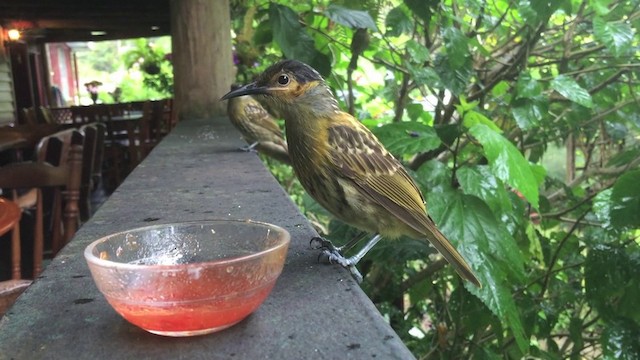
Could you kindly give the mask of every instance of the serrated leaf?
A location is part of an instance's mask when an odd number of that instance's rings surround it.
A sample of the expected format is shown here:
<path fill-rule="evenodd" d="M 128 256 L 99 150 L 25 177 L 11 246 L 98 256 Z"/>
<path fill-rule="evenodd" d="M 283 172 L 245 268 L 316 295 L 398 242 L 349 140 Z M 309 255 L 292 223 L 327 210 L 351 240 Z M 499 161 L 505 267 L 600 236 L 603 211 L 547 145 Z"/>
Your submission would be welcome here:
<path fill-rule="evenodd" d="M 593 105 L 591 96 L 588 91 L 583 88 L 571 77 L 564 75 L 560 75 L 551 81 L 551 88 L 559 93 L 566 98 L 576 103 L 586 107 L 590 109 Z"/>
<path fill-rule="evenodd" d="M 378 31 L 374 21 L 371 17 L 368 12 L 365 11 L 349 9 L 335 4 L 330 4 L 325 11 L 325 14 L 328 18 L 337 23 L 354 29 L 361 28 L 366 28 L 374 31 Z"/>
<path fill-rule="evenodd" d="M 490 171 L 489 167 L 485 165 L 479 165 L 471 167 L 461 167 L 456 173 L 457 178 L 465 194 L 473 195 L 478 197 L 486 202 L 494 212 L 505 212 L 511 210 L 511 201 L 504 186 L 503 182 L 496 178 Z"/>
<path fill-rule="evenodd" d="M 640 170 L 633 170 L 622 175 L 616 182 L 613 188 L 611 196 L 611 210 L 610 214 L 613 225 L 619 227 L 640 227 Z"/>
<path fill-rule="evenodd" d="M 426 151 L 432 150 L 438 147 L 441 143 L 440 139 L 433 128 L 418 122 L 411 121 L 409 122 L 400 122 L 388 124 L 373 129 L 374 133 L 378 138 L 392 154 L 400 155 L 411 154 L 411 155 Z"/>
<path fill-rule="evenodd" d="M 618 21 L 612 22 L 606 22 L 602 17 L 595 17 L 593 21 L 593 28 L 595 37 L 604 44 L 611 53 L 616 57 L 618 57 L 627 53 L 631 47 L 634 36 L 634 29 L 627 23 Z"/>
<path fill-rule="evenodd" d="M 423 64 L 429 57 L 429 49 L 424 46 L 413 39 L 410 39 L 405 45 L 413 63 L 419 64 Z"/>
<path fill-rule="evenodd" d="M 464 113 L 463 124 L 465 127 L 470 128 L 477 124 L 483 124 L 489 127 L 496 132 L 501 133 L 502 131 L 495 123 L 481 113 L 472 110 Z"/>
<path fill-rule="evenodd" d="M 447 193 L 430 193 L 428 197 L 429 211 L 443 233 L 447 236 L 462 255 L 470 264 L 483 285 L 481 289 L 469 284 L 465 284 L 466 288 L 483 302 L 502 322 L 510 328 L 521 351 L 525 353 L 528 348 L 528 341 L 523 328 L 518 309 L 514 301 L 509 280 L 522 278 L 524 273 L 522 256 L 514 240 L 506 230 L 500 228 L 493 214 L 487 205 L 476 197 L 455 192 Z"/>
<path fill-rule="evenodd" d="M 423 164 L 415 173 L 415 177 L 414 177 L 423 190 L 424 193 L 433 193 L 438 192 L 451 191 L 452 189 L 450 180 L 452 175 L 450 170 L 446 165 L 439 161 L 435 160 L 430 160 Z"/>
<path fill-rule="evenodd" d="M 486 125 L 478 123 L 469 129 L 470 133 L 482 144 L 485 155 L 489 161 L 493 173 L 496 177 L 510 185 L 521 192 L 524 197 L 531 203 L 534 208 L 538 208 L 539 196 L 537 182 L 529 164 L 519 150 L 507 139 Z"/>
<path fill-rule="evenodd" d="M 306 63 L 313 67 L 324 76 L 329 75 L 331 68 L 329 55 L 321 53 L 315 48 L 315 43 L 299 22 L 298 14 L 288 7 L 280 4 L 271 3 L 269 9 L 269 18 L 273 34 L 273 39 L 280 47 L 285 57 L 292 59 L 296 59 Z"/>
<path fill-rule="evenodd" d="M 385 34 L 386 36 L 397 37 L 404 33 L 410 33 L 414 26 L 412 21 L 405 11 L 401 6 L 399 6 L 389 11 L 385 20 L 386 33 Z"/>

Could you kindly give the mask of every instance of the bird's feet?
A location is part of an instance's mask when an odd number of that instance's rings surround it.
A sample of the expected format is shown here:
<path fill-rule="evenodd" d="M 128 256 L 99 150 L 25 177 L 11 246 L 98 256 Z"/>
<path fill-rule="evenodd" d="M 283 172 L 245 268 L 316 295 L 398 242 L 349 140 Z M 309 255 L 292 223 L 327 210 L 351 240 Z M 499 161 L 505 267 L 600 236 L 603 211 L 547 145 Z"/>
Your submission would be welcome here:
<path fill-rule="evenodd" d="M 239 150 L 245 151 L 246 152 L 254 152 L 256 151 L 255 148 L 258 144 L 258 142 L 254 142 L 253 144 L 247 145 L 240 147 L 239 146 Z"/>
<path fill-rule="evenodd" d="M 338 264 L 348 269 L 351 273 L 353 278 L 359 283 L 363 282 L 363 277 L 356 267 L 355 265 L 357 261 L 353 258 L 346 258 L 342 253 L 342 247 L 337 247 L 329 240 L 319 237 L 313 237 L 310 242 L 310 247 L 315 250 L 322 250 L 318 258 L 325 258 L 331 264 Z"/>

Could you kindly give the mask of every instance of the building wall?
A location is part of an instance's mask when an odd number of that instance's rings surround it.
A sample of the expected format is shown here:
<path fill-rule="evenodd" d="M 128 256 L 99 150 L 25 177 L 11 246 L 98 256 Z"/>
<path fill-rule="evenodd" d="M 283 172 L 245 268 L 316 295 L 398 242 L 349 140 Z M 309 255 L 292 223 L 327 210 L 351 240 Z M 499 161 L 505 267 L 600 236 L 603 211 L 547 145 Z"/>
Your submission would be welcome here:
<path fill-rule="evenodd" d="M 13 86 L 11 72 L 11 67 L 9 61 L 9 56 L 4 44 L 5 44 L 5 30 L 0 26 L 0 126 L 9 124 L 15 121 L 15 103 L 13 91 Z"/>
<path fill-rule="evenodd" d="M 67 103 L 75 97 L 76 93 L 76 88 L 74 74 L 72 54 L 72 50 L 67 44 L 61 43 L 51 43 L 47 45 L 47 51 L 49 58 L 49 64 L 51 84 L 59 89 L 64 99 Z"/>

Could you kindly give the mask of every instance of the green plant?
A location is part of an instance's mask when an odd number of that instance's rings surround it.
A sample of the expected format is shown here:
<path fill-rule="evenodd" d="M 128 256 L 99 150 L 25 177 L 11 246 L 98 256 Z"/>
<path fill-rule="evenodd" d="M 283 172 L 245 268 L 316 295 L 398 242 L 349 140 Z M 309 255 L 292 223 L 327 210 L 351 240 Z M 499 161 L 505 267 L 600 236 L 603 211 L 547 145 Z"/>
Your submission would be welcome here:
<path fill-rule="evenodd" d="M 168 56 L 161 47 L 155 46 L 154 42 L 148 39 L 143 38 L 134 40 L 135 48 L 124 54 L 124 62 L 128 68 L 139 68 L 143 75 L 143 83 L 149 88 L 163 95 L 163 97 L 171 97 L 173 93 L 173 68 Z"/>
<path fill-rule="evenodd" d="M 640 241 L 640 179 L 638 45 L 640 1 L 565 0 L 552 2 L 522 1 L 371 0 L 330 2 L 309 0 L 305 2 L 232 1 L 234 15 L 252 8 L 252 22 L 239 14 L 232 20 L 237 33 L 252 34 L 241 39 L 244 53 L 262 53 L 260 66 L 242 68 L 241 81 L 246 81 L 283 55 L 310 63 L 328 79 L 346 111 L 349 107 L 407 167 L 423 188 L 432 217 L 474 267 L 485 285 L 479 290 L 461 282 L 442 260 L 427 255 L 434 252 L 418 241 L 382 242 L 366 257 L 361 269 L 366 278 L 362 286 L 418 358 L 628 358 L 640 358 L 640 313 L 633 304 L 640 291 Z M 336 242 L 349 240 L 355 231 L 333 221 L 293 185 L 292 196 L 310 218 Z M 564 181 L 548 175 L 544 158 L 556 156 L 560 146 L 566 154 Z M 292 175 L 275 168 L 279 181 L 287 183 Z M 362 44 L 361 29 L 367 29 L 368 43 Z"/>

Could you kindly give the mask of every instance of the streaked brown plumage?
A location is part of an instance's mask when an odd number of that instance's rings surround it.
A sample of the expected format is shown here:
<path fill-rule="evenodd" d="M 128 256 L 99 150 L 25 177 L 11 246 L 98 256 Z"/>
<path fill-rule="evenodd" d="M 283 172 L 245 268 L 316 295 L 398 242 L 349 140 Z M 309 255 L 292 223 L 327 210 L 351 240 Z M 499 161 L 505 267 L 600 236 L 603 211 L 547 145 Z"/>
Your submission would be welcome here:
<path fill-rule="evenodd" d="M 398 160 L 392 156 L 369 130 L 352 116 L 340 110 L 332 93 L 320 75 L 309 66 L 294 60 L 284 60 L 268 68 L 255 82 L 227 94 L 223 99 L 249 94 L 261 94 L 282 112 L 284 117 L 292 165 L 296 174 L 304 188 L 324 207 L 338 218 L 361 229 L 392 239 L 405 235 L 414 238 L 426 238 L 455 268 L 462 277 L 480 287 L 479 281 L 464 259 L 437 228 L 431 217 L 427 215 L 423 196 L 415 183 Z M 333 256 L 343 265 L 352 267 L 381 237 L 377 235 L 353 260 L 340 258 L 339 254 Z"/>
<path fill-rule="evenodd" d="M 270 114 L 263 108 L 261 104 L 252 97 L 248 95 L 233 98 L 228 100 L 227 111 L 230 119 L 232 123 L 240 132 L 249 145 L 245 150 L 255 149 L 288 164 L 291 163 L 288 153 L 288 147 L 281 130 L 276 122 Z"/>

